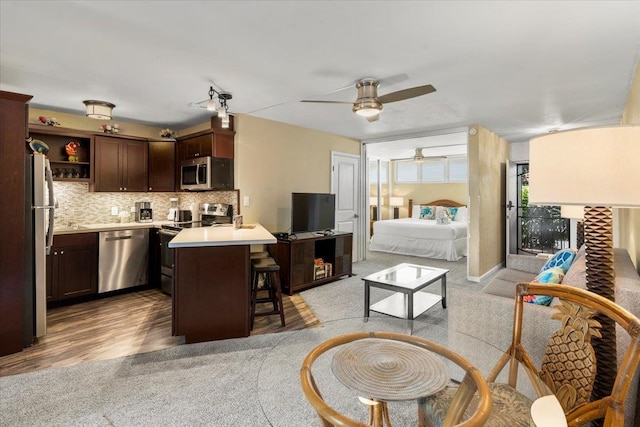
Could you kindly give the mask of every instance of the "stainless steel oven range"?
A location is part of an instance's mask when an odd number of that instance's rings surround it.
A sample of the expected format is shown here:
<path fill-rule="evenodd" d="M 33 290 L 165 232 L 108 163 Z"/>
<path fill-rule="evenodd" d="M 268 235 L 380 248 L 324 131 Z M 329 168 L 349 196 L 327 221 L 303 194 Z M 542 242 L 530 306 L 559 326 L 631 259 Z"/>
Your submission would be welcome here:
<path fill-rule="evenodd" d="M 160 267 L 161 291 L 171 296 L 172 294 L 174 271 L 174 250 L 167 245 L 183 228 L 190 228 L 194 226 L 200 226 L 200 222 L 174 222 L 176 223 L 162 225 L 159 233 L 161 250 L 160 253 Z"/>
<path fill-rule="evenodd" d="M 200 221 L 189 221 L 177 222 L 162 225 L 160 231 L 160 243 L 161 247 L 160 266 L 161 290 L 167 294 L 172 295 L 174 271 L 174 250 L 168 247 L 168 243 L 184 228 L 215 226 L 227 224 L 231 224 L 233 213 L 233 206 L 229 204 L 203 203 L 199 207 L 199 214 Z"/>

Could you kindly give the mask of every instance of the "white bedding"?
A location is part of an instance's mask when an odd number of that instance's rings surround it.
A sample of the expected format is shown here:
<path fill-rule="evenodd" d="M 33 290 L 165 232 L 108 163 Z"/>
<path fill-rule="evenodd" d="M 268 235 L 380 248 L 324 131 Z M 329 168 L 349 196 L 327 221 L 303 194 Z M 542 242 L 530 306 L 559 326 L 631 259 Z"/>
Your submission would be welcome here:
<path fill-rule="evenodd" d="M 373 234 L 370 245 L 370 250 L 409 255 L 453 261 L 460 259 L 467 254 L 467 233 L 468 225 L 467 221 L 453 221 L 448 224 L 436 224 L 436 220 L 429 220 L 409 218 L 376 221 L 373 225 Z"/>

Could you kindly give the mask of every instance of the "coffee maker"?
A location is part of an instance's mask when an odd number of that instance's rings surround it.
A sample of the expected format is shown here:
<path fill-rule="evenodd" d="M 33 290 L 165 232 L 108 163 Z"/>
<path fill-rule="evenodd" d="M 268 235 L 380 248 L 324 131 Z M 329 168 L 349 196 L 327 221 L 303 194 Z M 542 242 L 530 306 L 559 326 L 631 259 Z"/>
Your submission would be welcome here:
<path fill-rule="evenodd" d="M 135 202 L 135 222 L 153 222 L 152 202 L 144 201 L 139 202 Z"/>

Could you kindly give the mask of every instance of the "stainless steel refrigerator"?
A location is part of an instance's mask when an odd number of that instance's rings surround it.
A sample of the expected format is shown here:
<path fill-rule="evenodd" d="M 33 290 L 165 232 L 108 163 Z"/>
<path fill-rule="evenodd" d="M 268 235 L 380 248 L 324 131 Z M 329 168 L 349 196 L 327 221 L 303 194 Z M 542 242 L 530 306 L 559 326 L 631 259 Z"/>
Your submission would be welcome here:
<path fill-rule="evenodd" d="M 46 314 L 47 310 L 46 301 L 47 296 L 46 273 L 47 256 L 53 243 L 55 198 L 51 168 L 49 161 L 44 154 L 35 153 L 30 156 L 27 178 L 27 189 L 31 188 L 27 205 L 28 209 L 27 218 L 28 260 L 26 268 L 29 276 L 25 284 L 25 325 L 24 342 L 25 346 L 31 345 L 34 337 L 43 337 L 46 333 Z"/>

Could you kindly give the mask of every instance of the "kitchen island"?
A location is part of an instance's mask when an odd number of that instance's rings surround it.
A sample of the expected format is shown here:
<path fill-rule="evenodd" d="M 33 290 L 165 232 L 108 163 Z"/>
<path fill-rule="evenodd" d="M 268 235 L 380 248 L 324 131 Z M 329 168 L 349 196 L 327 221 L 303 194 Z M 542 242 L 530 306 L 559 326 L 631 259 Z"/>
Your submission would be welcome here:
<path fill-rule="evenodd" d="M 276 242 L 275 237 L 259 224 L 252 224 L 236 230 L 231 225 L 190 228 L 184 229 L 169 243 L 169 247 L 175 249 L 174 257 L 175 265 L 173 291 L 173 335 L 179 336 L 184 335 L 186 343 L 191 343 L 249 336 L 250 332 L 249 306 L 250 284 L 250 245 L 272 244 Z"/>

